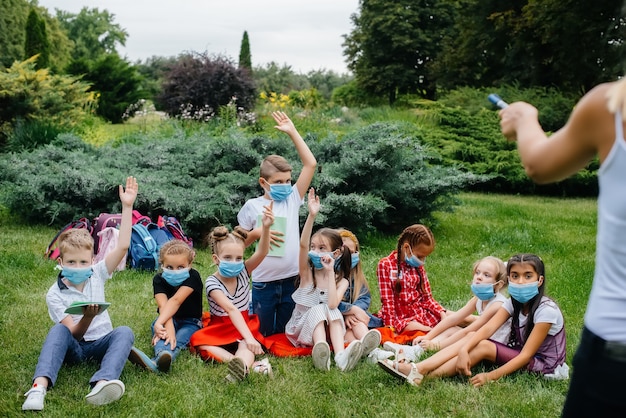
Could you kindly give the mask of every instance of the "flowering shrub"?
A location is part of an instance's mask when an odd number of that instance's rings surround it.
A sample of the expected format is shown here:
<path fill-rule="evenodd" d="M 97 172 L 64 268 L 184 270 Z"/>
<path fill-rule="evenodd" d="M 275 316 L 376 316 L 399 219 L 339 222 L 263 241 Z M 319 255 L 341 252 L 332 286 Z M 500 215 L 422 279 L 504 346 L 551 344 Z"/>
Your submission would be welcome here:
<path fill-rule="evenodd" d="M 258 97 L 266 104 L 268 104 L 277 108 L 283 109 L 290 104 L 289 96 L 282 94 L 274 92 L 269 92 L 262 91 Z"/>

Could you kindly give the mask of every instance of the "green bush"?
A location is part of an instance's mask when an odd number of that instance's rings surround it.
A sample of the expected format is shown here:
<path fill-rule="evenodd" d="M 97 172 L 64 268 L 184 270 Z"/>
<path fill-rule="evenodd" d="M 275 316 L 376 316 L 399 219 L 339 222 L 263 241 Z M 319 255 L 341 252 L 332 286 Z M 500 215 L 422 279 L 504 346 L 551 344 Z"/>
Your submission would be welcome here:
<path fill-rule="evenodd" d="M 590 165 L 573 176 L 561 182 L 547 185 L 537 185 L 527 176 L 519 158 L 515 143 L 509 142 L 502 136 L 496 112 L 483 108 L 473 114 L 459 107 L 433 107 L 422 114 L 423 118 L 436 125 L 423 130 L 423 142 L 440 152 L 444 165 L 460 167 L 477 175 L 490 175 L 489 180 L 471 185 L 470 190 L 506 193 L 517 193 L 562 196 L 596 196 L 598 192 L 597 177 L 598 162 L 594 161 Z"/>
<path fill-rule="evenodd" d="M 0 72 L 0 127 L 0 148 L 5 144 L 18 120 L 28 121 L 41 121 L 45 125 L 53 125 L 65 130 L 69 130 L 81 123 L 84 119 L 88 117 L 95 102 L 94 94 L 88 92 L 89 85 L 73 77 L 50 74 L 46 69 L 35 70 L 35 57 L 21 62 L 16 61 L 11 67 Z"/>
<path fill-rule="evenodd" d="M 63 130 L 56 124 L 49 120 L 34 120 L 26 121 L 22 119 L 17 119 L 13 128 L 8 135 L 7 146 L 7 150 L 15 152 L 34 149 L 45 144 L 52 142 Z"/>
<path fill-rule="evenodd" d="M 294 166 L 293 178 L 297 178 L 301 165 L 291 141 L 284 136 L 273 139 L 258 135 L 246 137 L 242 131 L 229 131 L 227 135 L 215 137 L 202 130 L 187 136 L 182 129 L 163 137 L 149 133 L 131 132 L 120 141 L 98 147 L 90 146 L 74 135 L 62 134 L 53 142 L 32 151 L 0 156 L 1 187 L 4 203 L 13 213 L 22 215 L 26 220 L 59 225 L 81 216 L 95 217 L 98 213 L 118 210 L 117 185 L 122 183 L 126 175 L 138 177 L 140 191 L 136 207 L 140 211 L 153 217 L 164 214 L 177 216 L 193 238 L 199 241 L 214 225 L 236 223 L 236 214 L 247 199 L 258 196 L 261 191 L 258 185 L 259 163 L 268 154 L 281 154 Z M 321 171 L 314 180 L 326 208 L 323 212 L 329 225 L 342 226 L 361 232 L 371 228 L 399 229 L 409 223 L 428 219 L 433 211 L 448 209 L 453 202 L 453 195 L 480 177 L 436 165 L 436 159 L 400 126 L 380 124 L 361 129 L 339 141 L 333 134 L 317 141 L 310 136 L 306 137 L 319 162 Z"/>

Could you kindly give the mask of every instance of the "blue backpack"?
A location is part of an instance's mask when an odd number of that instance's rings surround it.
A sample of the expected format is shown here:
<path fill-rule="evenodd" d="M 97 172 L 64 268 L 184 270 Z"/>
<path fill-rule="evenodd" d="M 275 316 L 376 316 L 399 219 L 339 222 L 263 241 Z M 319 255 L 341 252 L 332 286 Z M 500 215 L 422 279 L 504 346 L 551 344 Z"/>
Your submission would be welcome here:
<path fill-rule="evenodd" d="M 156 270 L 158 267 L 158 245 L 154 238 L 150 233 L 147 226 L 138 223 L 132 226 L 131 241 L 128 256 L 131 268 L 149 270 Z"/>

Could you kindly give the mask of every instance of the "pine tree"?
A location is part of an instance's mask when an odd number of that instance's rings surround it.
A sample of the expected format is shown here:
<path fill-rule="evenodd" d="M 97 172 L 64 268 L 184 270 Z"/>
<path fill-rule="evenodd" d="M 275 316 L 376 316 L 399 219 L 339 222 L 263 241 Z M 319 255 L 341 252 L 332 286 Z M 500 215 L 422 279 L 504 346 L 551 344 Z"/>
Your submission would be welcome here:
<path fill-rule="evenodd" d="M 244 68 L 251 72 L 252 72 L 251 54 L 250 49 L 249 39 L 247 31 L 244 31 L 243 38 L 241 44 L 239 58 L 239 63 L 238 65 L 240 69 Z"/>
<path fill-rule="evenodd" d="M 25 53 L 25 60 L 37 54 L 39 54 L 36 64 L 36 68 L 40 69 L 49 67 L 50 59 L 50 44 L 47 35 L 45 22 L 33 7 L 28 16 L 26 24 L 26 35 L 24 51 Z"/>

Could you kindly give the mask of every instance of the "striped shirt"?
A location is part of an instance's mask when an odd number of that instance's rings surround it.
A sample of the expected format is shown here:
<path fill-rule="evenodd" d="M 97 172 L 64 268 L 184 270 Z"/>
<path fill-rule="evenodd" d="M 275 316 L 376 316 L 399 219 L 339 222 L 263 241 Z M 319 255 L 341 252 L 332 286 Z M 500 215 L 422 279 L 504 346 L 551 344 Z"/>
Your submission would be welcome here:
<path fill-rule="evenodd" d="M 250 295 L 250 278 L 248 273 L 245 268 L 241 272 L 237 277 L 237 285 L 234 294 L 230 294 L 225 285 L 214 275 L 209 276 L 206 280 L 205 287 L 211 315 L 220 316 L 228 316 L 227 312 L 223 310 L 221 306 L 211 297 L 211 291 L 218 290 L 225 294 L 227 297 L 239 311 L 247 311 L 249 307 Z"/>

